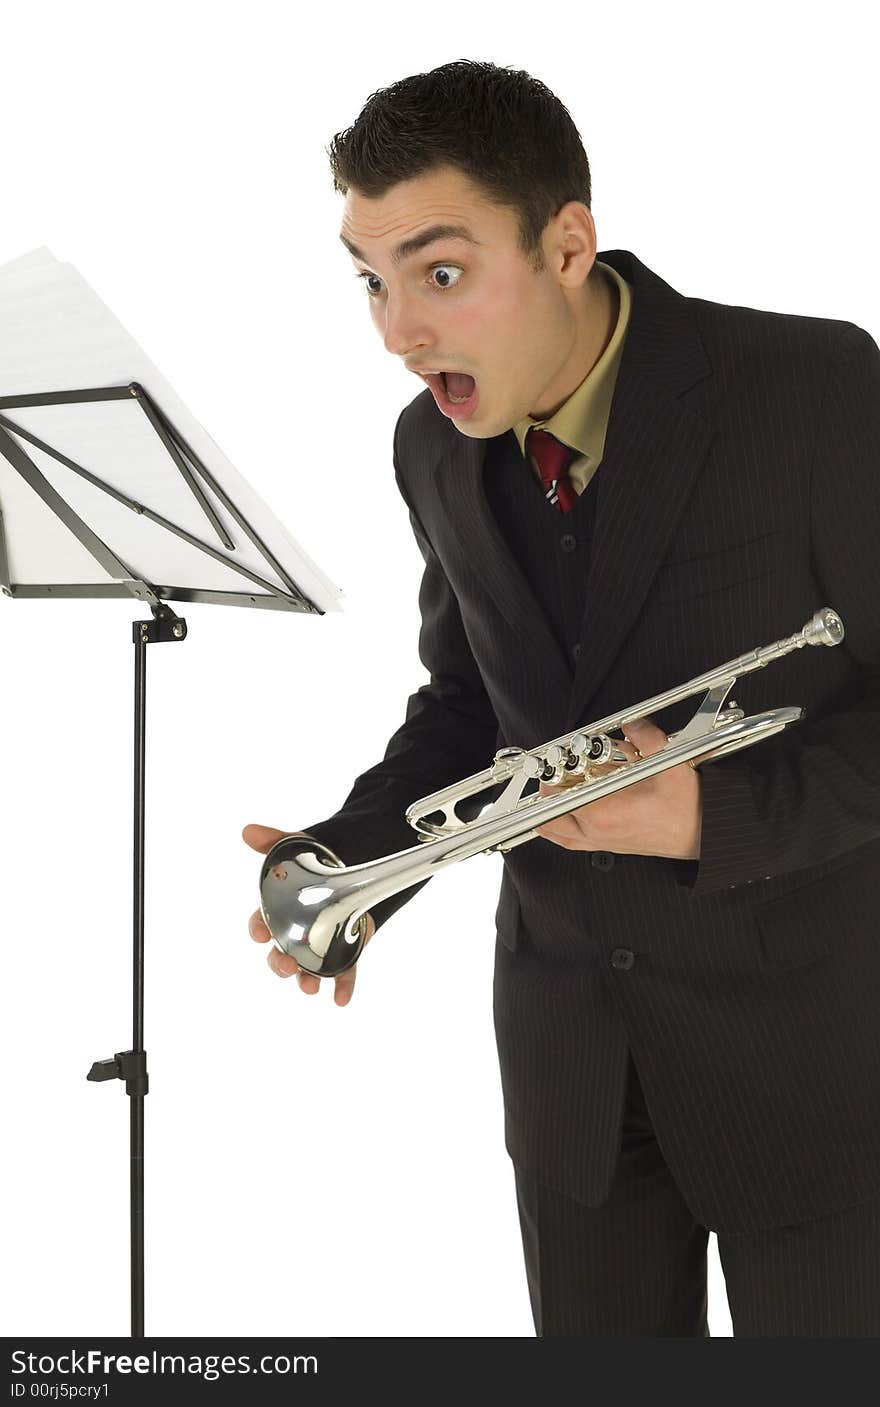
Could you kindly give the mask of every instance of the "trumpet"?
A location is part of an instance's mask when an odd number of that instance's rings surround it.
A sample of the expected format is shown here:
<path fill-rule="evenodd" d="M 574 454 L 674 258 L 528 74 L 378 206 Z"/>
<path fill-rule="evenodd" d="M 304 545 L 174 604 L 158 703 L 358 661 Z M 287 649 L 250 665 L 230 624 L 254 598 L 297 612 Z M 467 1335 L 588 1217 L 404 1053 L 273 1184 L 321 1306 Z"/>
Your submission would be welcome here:
<path fill-rule="evenodd" d="M 681 685 L 531 750 L 504 746 L 487 769 L 411 803 L 404 815 L 419 837 L 416 845 L 381 858 L 348 866 L 325 844 L 300 831 L 284 837 L 267 852 L 260 874 L 260 909 L 277 948 L 295 958 L 300 968 L 319 977 L 340 975 L 357 961 L 366 937 L 366 913 L 378 902 L 476 854 L 506 851 L 537 836 L 536 828 L 570 811 L 679 764 L 708 762 L 771 737 L 805 716 L 802 707 L 787 706 L 746 716 L 733 699 L 725 701 L 737 678 L 806 645 L 836 646 L 844 639 L 844 626 L 836 611 L 824 606 L 795 634 L 741 655 Z M 705 695 L 685 726 L 669 736 L 663 748 L 648 757 L 630 759 L 608 735 L 632 721 L 704 691 Z M 484 792 L 496 792 L 471 819 L 461 819 L 457 805 Z M 540 794 L 540 783 L 560 784 L 555 794 Z"/>

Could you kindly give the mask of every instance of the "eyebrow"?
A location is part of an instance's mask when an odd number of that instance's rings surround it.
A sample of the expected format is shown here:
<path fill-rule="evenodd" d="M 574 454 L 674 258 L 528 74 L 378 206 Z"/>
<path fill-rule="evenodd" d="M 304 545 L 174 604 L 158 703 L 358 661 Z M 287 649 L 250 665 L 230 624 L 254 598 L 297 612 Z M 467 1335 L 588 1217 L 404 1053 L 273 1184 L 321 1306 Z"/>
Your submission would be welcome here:
<path fill-rule="evenodd" d="M 427 246 L 442 239 L 459 240 L 475 245 L 481 244 L 466 226 L 458 224 L 435 224 L 398 244 L 392 252 L 391 261 L 393 267 L 397 267 L 404 261 Z M 340 233 L 340 239 L 350 254 L 364 263 L 368 262 L 362 251 L 350 242 L 345 235 Z"/>

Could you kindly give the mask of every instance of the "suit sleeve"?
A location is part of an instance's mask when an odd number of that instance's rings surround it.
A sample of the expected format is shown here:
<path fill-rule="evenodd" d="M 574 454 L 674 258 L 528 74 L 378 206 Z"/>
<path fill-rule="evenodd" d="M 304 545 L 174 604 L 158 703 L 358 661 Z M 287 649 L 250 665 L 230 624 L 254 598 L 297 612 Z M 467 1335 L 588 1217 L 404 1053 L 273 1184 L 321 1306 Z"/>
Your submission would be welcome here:
<path fill-rule="evenodd" d="M 419 657 L 431 679 L 408 698 L 404 721 L 390 739 L 382 760 L 358 777 L 342 805 L 332 816 L 305 828 L 308 834 L 327 845 L 348 865 L 375 859 L 419 844 L 417 833 L 405 819 L 406 808 L 417 799 L 491 765 L 499 726 L 466 637 L 456 599 L 445 573 L 408 498 L 401 471 L 398 446 L 401 416 L 395 429 L 393 458 L 397 485 L 409 511 L 410 522 L 425 564 L 419 595 L 421 622 L 418 647 Z M 378 928 L 429 881 L 424 880 L 375 904 L 370 911 Z"/>
<path fill-rule="evenodd" d="M 867 331 L 848 323 L 833 354 L 815 448 L 811 486 L 811 528 L 814 569 L 826 603 L 840 613 L 846 633 L 841 649 L 848 649 L 860 672 L 847 707 L 803 722 L 777 736 L 773 747 L 721 758 L 702 769 L 702 835 L 700 860 L 688 863 L 691 896 L 816 865 L 880 837 L 880 395 L 880 350 Z"/>

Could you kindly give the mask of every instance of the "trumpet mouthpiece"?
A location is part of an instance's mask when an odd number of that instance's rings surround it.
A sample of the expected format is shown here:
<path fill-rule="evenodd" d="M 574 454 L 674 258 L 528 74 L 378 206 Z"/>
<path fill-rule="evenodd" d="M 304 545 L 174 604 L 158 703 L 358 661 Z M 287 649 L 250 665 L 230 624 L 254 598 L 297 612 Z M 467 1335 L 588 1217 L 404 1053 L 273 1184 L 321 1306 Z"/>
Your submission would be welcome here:
<path fill-rule="evenodd" d="M 837 612 L 830 608 L 826 607 L 817 612 L 805 626 L 803 632 L 806 642 L 811 645 L 822 645 L 834 646 L 840 643 L 844 637 L 844 629 L 842 621 Z"/>

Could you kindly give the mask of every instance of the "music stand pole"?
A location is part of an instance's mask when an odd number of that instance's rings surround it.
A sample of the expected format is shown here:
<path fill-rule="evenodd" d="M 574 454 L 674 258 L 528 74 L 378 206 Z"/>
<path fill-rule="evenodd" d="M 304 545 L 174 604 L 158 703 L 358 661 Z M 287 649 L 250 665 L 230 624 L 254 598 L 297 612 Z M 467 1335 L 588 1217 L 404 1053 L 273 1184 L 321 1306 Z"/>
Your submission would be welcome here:
<path fill-rule="evenodd" d="M 26 561 L 28 543 L 20 523 L 8 546 L 4 514 L 0 510 L 0 594 L 10 598 L 118 597 L 149 605 L 154 619 L 134 622 L 135 670 L 134 729 L 133 1027 L 132 1048 L 93 1063 L 87 1078 L 94 1081 L 123 1079 L 130 1101 L 131 1337 L 144 1338 L 144 1099 L 148 1091 L 147 1059 L 144 1044 L 144 878 L 146 647 L 152 643 L 185 639 L 188 627 L 164 599 L 323 614 L 323 608 L 299 586 L 295 571 L 266 540 L 267 529 L 276 537 L 280 529 L 264 507 L 256 507 L 261 520 L 254 522 L 254 504 L 245 511 L 141 382 L 131 381 L 124 384 L 0 396 L 0 470 L 12 470 L 13 506 L 20 515 L 23 487 L 68 530 L 100 570 L 101 580 L 32 579 L 47 570 L 46 554 L 37 557 L 30 580 L 19 581 L 15 551 Z M 193 498 L 219 548 L 196 534 L 191 514 L 185 526 L 133 496 L 127 481 L 109 482 L 8 414 L 104 404 L 130 407 L 132 416 L 144 416 L 150 427 L 151 443 L 166 492 L 182 483 L 187 490 L 186 506 Z M 136 571 L 112 546 L 120 523 L 108 519 L 104 538 L 66 495 L 73 487 L 64 479 L 61 493 L 26 448 L 31 446 L 73 476 L 75 485 L 86 484 L 191 549 L 193 560 L 221 565 L 224 575 L 217 584 L 199 588 L 169 576 L 156 536 L 144 540 L 142 568 Z M 103 444 L 105 465 L 112 465 L 113 434 Z M 89 513 L 101 517 L 101 499 L 89 501 Z M 169 494 L 175 512 L 182 506 L 179 496 Z M 160 480 L 150 484 L 158 502 Z M 250 556 L 242 560 L 243 545 Z"/>
<path fill-rule="evenodd" d="M 185 639 L 187 632 L 186 623 L 164 602 L 152 607 L 154 620 L 133 622 L 132 635 L 135 651 L 134 688 L 133 939 L 133 1036 L 131 1050 L 116 1053 L 113 1059 L 94 1062 L 87 1078 L 94 1081 L 124 1078 L 130 1101 L 130 1198 L 131 1338 L 144 1338 L 144 1100 L 148 1090 L 147 1056 L 144 1047 L 144 925 L 146 648 L 149 643 Z"/>

